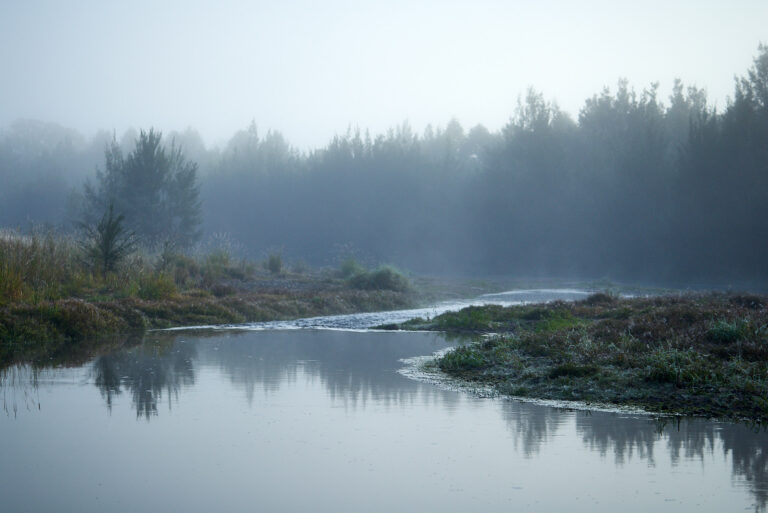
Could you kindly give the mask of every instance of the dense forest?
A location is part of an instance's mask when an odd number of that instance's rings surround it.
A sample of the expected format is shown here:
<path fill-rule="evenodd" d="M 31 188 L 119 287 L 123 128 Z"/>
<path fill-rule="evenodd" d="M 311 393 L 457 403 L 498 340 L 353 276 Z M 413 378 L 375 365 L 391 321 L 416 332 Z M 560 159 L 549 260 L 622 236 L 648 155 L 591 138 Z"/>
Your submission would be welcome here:
<path fill-rule="evenodd" d="M 259 133 L 255 123 L 234 135 L 223 148 L 207 149 L 195 130 L 161 135 L 156 132 L 100 133 L 90 139 L 54 124 L 21 120 L 0 131 L 0 226 L 25 231 L 41 225 L 70 231 L 108 186 L 108 178 L 134 157 L 141 138 L 155 146 L 169 166 L 167 188 L 185 179 L 193 205 L 181 246 L 227 242 L 232 250 L 255 256 L 278 251 L 288 259 L 323 265 L 352 257 L 367 263 L 389 262 L 419 272 L 462 275 L 609 279 L 650 284 L 768 288 L 768 46 L 760 46 L 752 67 L 736 80 L 732 99 L 720 110 L 708 104 L 705 90 L 675 82 L 670 97 L 660 99 L 658 83 L 636 92 L 625 80 L 587 99 L 575 120 L 533 89 L 521 97 L 507 125 L 495 134 L 480 125 L 467 130 L 456 121 L 416 134 L 406 122 L 381 135 L 353 129 L 333 138 L 325 147 L 306 153 L 298 152 L 278 132 Z M 154 231 L 144 242 L 157 247 L 172 230 L 172 222 L 155 218 L 131 219 L 126 220 Z M 129 189 L 113 190 L 125 209 L 132 208 Z M 139 182 L 134 188 L 153 187 Z"/>

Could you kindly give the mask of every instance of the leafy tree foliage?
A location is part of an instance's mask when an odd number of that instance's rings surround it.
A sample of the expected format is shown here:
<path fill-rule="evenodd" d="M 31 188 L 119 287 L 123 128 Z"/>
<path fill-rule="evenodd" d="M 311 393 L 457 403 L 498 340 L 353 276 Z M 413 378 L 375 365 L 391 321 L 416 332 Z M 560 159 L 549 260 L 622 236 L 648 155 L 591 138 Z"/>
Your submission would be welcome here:
<path fill-rule="evenodd" d="M 81 221 L 80 225 L 85 237 L 80 243 L 86 262 L 105 277 L 108 272 L 114 272 L 122 261 L 136 249 L 136 239 L 134 234 L 126 229 L 123 223 L 123 215 L 115 215 L 114 207 L 111 203 L 108 208 L 96 225 Z"/>
<path fill-rule="evenodd" d="M 197 177 L 197 164 L 186 159 L 179 147 L 172 143 L 170 149 L 162 145 L 162 134 L 151 129 L 139 134 L 133 151 L 125 155 L 114 138 L 105 153 L 105 169 L 97 171 L 97 184 L 87 183 L 85 189 L 87 215 L 93 217 L 94 213 L 102 211 L 110 204 L 125 217 L 126 224 L 148 247 L 156 247 L 169 242 L 176 247 L 187 248 L 193 245 L 200 237 L 201 207 Z"/>

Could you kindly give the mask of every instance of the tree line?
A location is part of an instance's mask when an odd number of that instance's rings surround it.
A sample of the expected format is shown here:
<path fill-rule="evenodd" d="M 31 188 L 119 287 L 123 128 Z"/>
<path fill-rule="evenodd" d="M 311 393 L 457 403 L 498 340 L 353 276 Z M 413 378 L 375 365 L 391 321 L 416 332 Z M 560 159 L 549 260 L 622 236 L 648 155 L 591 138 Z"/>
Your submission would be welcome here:
<path fill-rule="evenodd" d="M 348 256 L 371 262 L 389 261 L 418 271 L 488 276 L 607 278 L 660 284 L 758 286 L 768 285 L 768 119 L 768 47 L 761 45 L 751 68 L 736 80 L 733 96 L 722 111 L 709 105 L 704 90 L 676 81 L 669 98 L 660 98 L 657 83 L 637 92 L 625 80 L 587 99 L 576 120 L 532 89 L 521 99 L 508 124 L 496 133 L 479 126 L 466 130 L 456 121 L 417 134 L 405 123 L 377 136 L 355 129 L 333 138 L 325 147 L 306 153 L 297 152 L 278 132 L 259 133 L 255 124 L 235 134 L 223 149 L 207 150 L 193 131 L 161 137 L 158 132 L 143 132 L 125 142 L 107 138 L 89 145 L 70 134 L 40 149 L 46 139 L 26 134 L 35 128 L 14 126 L 0 134 L 0 179 L 10 185 L 0 192 L 0 225 L 13 226 L 29 219 L 56 222 L 83 205 L 96 205 L 110 196 L 133 229 L 155 246 L 169 240 L 186 249 L 214 234 L 226 233 L 247 254 L 278 250 L 288 257 L 323 265 Z M 164 178 L 145 176 L 117 187 L 106 178 L 134 166 L 135 152 L 149 144 L 165 167 Z M 83 190 L 84 163 L 101 170 Z M 57 186 L 35 187 L 49 176 L 59 176 Z"/>

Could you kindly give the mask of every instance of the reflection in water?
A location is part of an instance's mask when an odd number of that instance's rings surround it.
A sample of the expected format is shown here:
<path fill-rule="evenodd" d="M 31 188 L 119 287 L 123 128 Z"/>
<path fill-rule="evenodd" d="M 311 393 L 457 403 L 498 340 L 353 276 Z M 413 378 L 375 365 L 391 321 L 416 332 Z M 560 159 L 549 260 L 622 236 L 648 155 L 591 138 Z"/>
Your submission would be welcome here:
<path fill-rule="evenodd" d="M 601 412 L 575 412 L 506 400 L 474 398 L 407 379 L 396 372 L 402 358 L 434 353 L 450 344 L 440 335 L 424 333 L 358 333 L 334 331 L 265 331 L 201 336 L 153 334 L 138 346 L 95 358 L 87 369 L 43 369 L 17 365 L 0 372 L 3 403 L 9 422 L 23 408 L 34 411 L 40 406 L 39 389 L 48 386 L 54 388 L 61 383 L 91 382 L 97 386 L 109 411 L 118 408 L 114 398 L 126 392 L 137 418 L 150 419 L 161 415 L 163 400 L 170 407 L 180 401 L 189 411 L 212 406 L 197 402 L 185 391 L 222 382 L 235 388 L 249 406 L 248 411 L 257 412 L 264 422 L 251 426 L 267 426 L 267 417 L 281 420 L 280 413 L 269 410 L 276 400 L 282 406 L 294 395 L 281 395 L 287 388 L 291 394 L 314 394 L 314 406 L 324 416 L 323 401 L 346 413 L 350 423 L 384 410 L 396 425 L 400 411 L 410 416 L 415 411 L 440 419 L 431 427 L 450 431 L 454 412 L 472 412 L 491 424 L 500 416 L 504 423 L 498 427 L 511 435 L 515 450 L 530 464 L 552 457 L 546 449 L 566 440 L 570 445 L 598 455 L 618 470 L 640 461 L 655 469 L 683 467 L 694 460 L 715 476 L 719 471 L 731 476 L 734 486 L 750 491 L 757 511 L 765 511 L 768 500 L 768 437 L 765 431 L 755 432 L 746 426 L 696 420 L 660 421 L 642 417 Z M 456 436 L 470 441 L 476 433 L 462 431 Z M 730 467 L 717 467 L 720 454 Z M 487 443 L 502 445 L 503 434 Z M 407 427 L 401 427 L 407 440 Z M 294 429 L 293 425 L 284 425 L 284 429 Z"/>
<path fill-rule="evenodd" d="M 132 402 L 136 409 L 136 415 L 147 419 L 158 413 L 158 402 L 165 391 L 169 409 L 174 399 L 178 400 L 178 394 L 181 386 L 190 386 L 194 384 L 194 375 L 193 361 L 195 354 L 195 345 L 176 343 L 173 339 L 161 338 L 149 341 L 131 349 L 97 357 L 92 364 L 92 371 L 96 384 L 106 401 L 107 407 L 111 411 L 114 397 L 121 394 L 124 389 L 130 391 Z"/>
<path fill-rule="evenodd" d="M 718 432 L 723 443 L 723 448 L 726 454 L 730 453 L 733 467 L 733 474 L 743 479 L 749 487 L 755 497 L 757 505 L 756 510 L 765 511 L 768 503 L 768 445 L 766 441 L 766 431 L 744 430 L 740 432 L 724 428 Z"/>
<path fill-rule="evenodd" d="M 511 401 L 501 401 L 502 414 L 510 431 L 513 435 L 516 446 L 521 446 L 525 457 L 534 457 L 540 449 L 544 445 L 553 437 L 566 418 L 557 408 L 541 407 L 530 404 Z"/>
<path fill-rule="evenodd" d="M 768 500 L 768 456 L 765 449 L 767 439 L 765 430 L 753 430 L 747 426 L 710 422 L 698 419 L 650 420 L 639 420 L 635 418 L 617 420 L 615 414 L 595 413 L 590 415 L 579 414 L 576 419 L 576 427 L 584 442 L 589 448 L 599 450 L 602 455 L 613 451 L 616 464 L 621 465 L 635 455 L 654 466 L 654 448 L 663 441 L 672 465 L 676 466 L 683 460 L 699 460 L 703 463 L 706 455 L 714 454 L 719 442 L 724 456 L 731 458 L 733 476 L 743 480 L 755 497 L 757 511 L 765 511 Z"/>
<path fill-rule="evenodd" d="M 706 455 L 713 455 L 718 452 L 731 460 L 733 477 L 743 482 L 755 498 L 755 511 L 765 511 L 768 504 L 768 434 L 765 429 L 754 429 L 742 424 L 719 423 L 696 419 L 656 419 L 647 417 L 623 416 L 614 413 L 581 411 L 569 412 L 553 408 L 512 401 L 502 401 L 501 405 L 502 415 L 525 457 L 535 457 L 542 447 L 546 446 L 570 418 L 575 418 L 575 428 L 585 447 L 604 456 L 612 454 L 615 466 L 621 467 L 635 457 L 655 467 L 655 452 L 667 453 L 673 468 L 685 461 L 697 460 L 704 464 Z"/>
<path fill-rule="evenodd" d="M 41 369 L 27 365 L 13 365 L 0 370 L 0 389 L 2 392 L 2 398 L 3 410 L 6 415 L 11 415 L 16 418 L 20 408 L 25 410 L 40 409 L 39 390 L 38 386 Z"/>
<path fill-rule="evenodd" d="M 251 406 L 257 389 L 266 393 L 277 392 L 281 386 L 294 383 L 300 374 L 311 380 L 319 380 L 332 400 L 341 402 L 348 408 L 364 407 L 370 399 L 384 405 L 413 402 L 418 388 L 404 386 L 400 377 L 393 371 L 401 366 L 398 360 L 420 353 L 428 354 L 448 346 L 440 335 L 429 333 L 417 334 L 407 339 L 396 333 L 363 333 L 332 331 L 294 332 L 287 331 L 240 333 L 196 338 L 190 341 L 184 337 L 165 334 L 155 335 L 132 349 L 98 357 L 91 363 L 94 381 L 111 410 L 115 396 L 129 389 L 137 415 L 148 419 L 158 413 L 158 401 L 166 394 L 171 408 L 171 398 L 178 400 L 179 391 L 186 386 L 193 386 L 195 379 L 195 368 L 216 368 L 234 384 L 243 390 Z M 393 372 L 382 373 L 382 364 Z M 435 390 L 433 395 L 444 395 Z"/>
<path fill-rule="evenodd" d="M 596 412 L 592 414 L 581 414 L 576 417 L 576 428 L 586 446 L 604 456 L 612 451 L 616 465 L 622 465 L 636 455 L 640 458 L 648 461 L 649 465 L 655 465 L 654 456 L 655 445 L 660 438 L 660 429 L 664 428 L 654 421 L 634 419 L 634 422 L 620 421 L 611 421 L 613 416 L 606 418 L 603 414 Z M 670 454 L 673 460 L 679 459 L 679 445 L 678 449 Z"/>
<path fill-rule="evenodd" d="M 406 339 L 397 333 L 365 333 L 330 331 L 295 332 L 283 331 L 243 333 L 214 338 L 198 346 L 200 360 L 203 365 L 217 367 L 236 385 L 244 390 L 250 405 L 257 387 L 266 393 L 278 390 L 281 385 L 295 382 L 299 375 L 320 383 L 334 402 L 341 402 L 348 408 L 364 407 L 370 399 L 384 405 L 412 402 L 418 389 L 414 387 L 403 386 L 403 380 L 394 371 L 402 366 L 398 360 L 418 354 L 430 354 L 449 345 L 439 335 L 430 333 L 414 334 Z"/>

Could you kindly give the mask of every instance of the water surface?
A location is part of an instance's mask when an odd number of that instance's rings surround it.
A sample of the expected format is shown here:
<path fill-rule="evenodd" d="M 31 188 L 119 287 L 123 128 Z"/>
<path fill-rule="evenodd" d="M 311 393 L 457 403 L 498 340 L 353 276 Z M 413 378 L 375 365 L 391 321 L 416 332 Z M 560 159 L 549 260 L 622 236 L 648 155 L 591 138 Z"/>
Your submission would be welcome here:
<path fill-rule="evenodd" d="M 1 389 L 5 413 L 0 416 L 0 511 L 112 512 L 137 511 L 388 511 L 623 511 L 765 511 L 768 498 L 768 434 L 740 425 L 702 421 L 659 421 L 649 416 L 565 410 L 495 398 L 480 398 L 406 378 L 399 373 L 403 359 L 444 349 L 450 345 L 440 334 L 341 331 L 337 329 L 244 330 L 240 331 L 153 333 L 135 347 L 97 356 L 83 365 L 53 369 L 11 368 L 3 371 Z"/>

